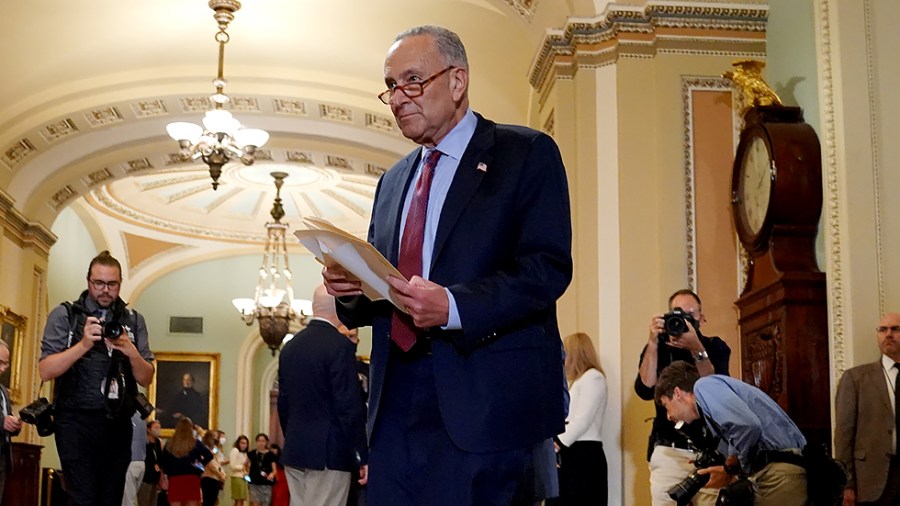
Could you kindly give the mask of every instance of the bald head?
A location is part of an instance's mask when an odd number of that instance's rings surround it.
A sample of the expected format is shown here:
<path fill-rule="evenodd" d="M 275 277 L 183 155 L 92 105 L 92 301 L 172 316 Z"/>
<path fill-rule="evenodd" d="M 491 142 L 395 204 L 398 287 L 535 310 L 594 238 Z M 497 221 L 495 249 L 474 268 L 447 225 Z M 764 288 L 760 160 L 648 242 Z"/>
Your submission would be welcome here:
<path fill-rule="evenodd" d="M 896 362 L 900 362 L 900 313 L 887 313 L 880 319 L 877 331 L 877 339 L 880 351 L 887 356 Z"/>
<path fill-rule="evenodd" d="M 334 297 L 327 293 L 327 288 L 323 285 L 319 285 L 315 290 L 312 303 L 313 316 L 327 320 L 336 326 L 341 324 L 336 314 L 335 303 Z"/>

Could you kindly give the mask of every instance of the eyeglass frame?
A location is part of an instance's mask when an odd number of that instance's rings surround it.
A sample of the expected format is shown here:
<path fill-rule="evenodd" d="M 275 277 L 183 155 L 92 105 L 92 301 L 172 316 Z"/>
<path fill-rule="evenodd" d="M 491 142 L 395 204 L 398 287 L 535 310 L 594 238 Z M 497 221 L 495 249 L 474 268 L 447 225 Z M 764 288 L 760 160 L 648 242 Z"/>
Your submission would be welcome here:
<path fill-rule="evenodd" d="M 879 333 L 887 334 L 888 333 L 900 332 L 900 325 L 894 325 L 892 326 L 882 326 L 876 327 L 876 331 Z"/>
<path fill-rule="evenodd" d="M 119 289 L 121 286 L 121 281 L 115 281 L 117 280 L 109 281 L 88 279 L 89 282 L 94 289 L 98 290 L 102 290 L 107 289 L 111 291 Z"/>
<path fill-rule="evenodd" d="M 425 86 L 429 84 L 442 75 L 453 69 L 461 68 L 457 66 L 451 65 L 427 78 L 421 81 L 409 83 L 401 85 L 395 84 L 392 87 L 377 95 L 378 99 L 385 105 L 390 105 L 390 101 L 396 91 L 400 91 L 408 98 L 415 98 L 423 95 L 425 90 Z M 418 87 L 419 91 L 410 95 L 410 90 Z"/>

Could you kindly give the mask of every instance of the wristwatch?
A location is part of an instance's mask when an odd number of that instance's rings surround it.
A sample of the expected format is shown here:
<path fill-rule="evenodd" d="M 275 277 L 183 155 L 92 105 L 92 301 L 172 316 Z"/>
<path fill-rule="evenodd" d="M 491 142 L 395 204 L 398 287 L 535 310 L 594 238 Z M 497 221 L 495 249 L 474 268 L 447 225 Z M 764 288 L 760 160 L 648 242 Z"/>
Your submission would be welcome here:
<path fill-rule="evenodd" d="M 707 360 L 709 357 L 707 351 L 703 350 L 699 352 L 694 357 L 696 362 L 701 362 Z"/>

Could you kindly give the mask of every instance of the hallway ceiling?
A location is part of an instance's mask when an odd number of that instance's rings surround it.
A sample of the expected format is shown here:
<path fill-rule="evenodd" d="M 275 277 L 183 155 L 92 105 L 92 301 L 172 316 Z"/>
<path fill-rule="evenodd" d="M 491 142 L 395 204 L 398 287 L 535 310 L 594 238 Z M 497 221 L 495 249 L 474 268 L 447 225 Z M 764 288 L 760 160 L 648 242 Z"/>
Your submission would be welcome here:
<path fill-rule="evenodd" d="M 570 0 L 375 0 L 244 0 L 228 30 L 224 72 L 235 115 L 244 125 L 268 130 L 272 137 L 254 166 L 226 165 L 220 190 L 212 191 L 206 166 L 177 160 L 178 145 L 167 136 L 164 125 L 175 120 L 199 122 L 213 88 L 217 56 L 216 25 L 206 0 L 155 0 L 151 2 L 8 0 L 0 17 L 0 55 L 5 77 L 0 82 L 0 185 L 27 219 L 50 228 L 59 212 L 75 203 L 80 216 L 101 230 L 105 248 L 128 254 L 123 232 L 173 244 L 193 244 L 206 240 L 225 248 L 258 248 L 275 192 L 269 172 L 280 169 L 289 173 L 283 192 L 289 224 L 307 215 L 321 216 L 361 236 L 365 234 L 377 177 L 414 146 L 399 134 L 389 110 L 375 98 L 384 87 L 381 75 L 384 54 L 398 31 L 420 24 L 441 24 L 459 33 L 470 53 L 472 105 L 493 119 L 504 122 L 527 122 L 531 90 L 526 76 L 546 28 L 563 25 L 569 15 L 595 13 L 594 2 Z M 173 249 L 180 255 L 190 255 L 190 247 Z"/>

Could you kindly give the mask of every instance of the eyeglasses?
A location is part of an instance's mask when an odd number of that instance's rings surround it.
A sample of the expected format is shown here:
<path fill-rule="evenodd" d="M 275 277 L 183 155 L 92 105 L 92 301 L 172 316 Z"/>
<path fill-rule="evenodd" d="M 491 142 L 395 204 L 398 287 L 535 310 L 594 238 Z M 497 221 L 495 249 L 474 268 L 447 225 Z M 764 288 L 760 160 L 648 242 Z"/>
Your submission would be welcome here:
<path fill-rule="evenodd" d="M 883 334 L 900 332 L 900 325 L 896 325 L 892 326 L 880 326 L 876 329 L 878 333 L 882 333 Z"/>
<path fill-rule="evenodd" d="M 93 288 L 98 290 L 102 290 L 106 288 L 112 291 L 118 289 L 120 286 L 120 281 L 89 280 L 89 281 Z"/>
<path fill-rule="evenodd" d="M 440 76 L 449 71 L 459 67 L 450 66 L 421 81 L 414 82 L 403 85 L 394 84 L 387 90 L 377 96 L 385 105 L 389 105 L 391 99 L 394 93 L 399 90 L 408 98 L 414 98 L 420 96 L 424 93 L 425 86 Z"/>

